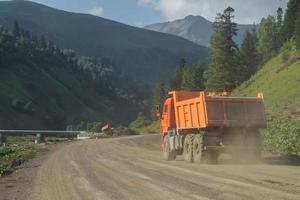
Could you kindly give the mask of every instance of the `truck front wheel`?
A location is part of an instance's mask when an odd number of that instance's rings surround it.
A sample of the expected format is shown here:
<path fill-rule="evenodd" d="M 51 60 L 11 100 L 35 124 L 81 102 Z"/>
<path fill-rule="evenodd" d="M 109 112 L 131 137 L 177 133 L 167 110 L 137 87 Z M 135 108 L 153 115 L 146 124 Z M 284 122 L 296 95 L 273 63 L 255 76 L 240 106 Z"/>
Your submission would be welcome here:
<path fill-rule="evenodd" d="M 203 135 L 201 134 L 197 134 L 199 135 L 196 135 L 193 141 L 193 153 L 194 161 L 197 163 L 201 163 L 202 156 L 203 150 Z"/>
<path fill-rule="evenodd" d="M 175 151 L 171 151 L 170 146 L 170 140 L 168 136 L 166 136 L 164 137 L 163 148 L 163 158 L 167 161 L 175 160 L 176 158 L 176 156 Z"/>
<path fill-rule="evenodd" d="M 188 162 L 193 162 L 193 143 L 194 135 L 190 134 L 186 136 L 184 140 L 184 145 L 183 149 L 184 159 Z"/>

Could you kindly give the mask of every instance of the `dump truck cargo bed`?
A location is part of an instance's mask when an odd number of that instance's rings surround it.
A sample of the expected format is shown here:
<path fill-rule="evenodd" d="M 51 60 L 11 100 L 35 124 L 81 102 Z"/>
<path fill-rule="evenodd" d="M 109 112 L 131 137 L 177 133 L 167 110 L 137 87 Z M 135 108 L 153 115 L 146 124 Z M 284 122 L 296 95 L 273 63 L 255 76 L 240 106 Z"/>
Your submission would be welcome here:
<path fill-rule="evenodd" d="M 256 128 L 265 128 L 267 124 L 266 119 L 263 98 L 232 97 L 218 96 L 212 96 L 205 92 L 197 92 L 175 91 L 170 93 L 173 97 L 177 129 L 200 129 L 212 127 L 220 127 L 229 128 L 233 127 Z"/>

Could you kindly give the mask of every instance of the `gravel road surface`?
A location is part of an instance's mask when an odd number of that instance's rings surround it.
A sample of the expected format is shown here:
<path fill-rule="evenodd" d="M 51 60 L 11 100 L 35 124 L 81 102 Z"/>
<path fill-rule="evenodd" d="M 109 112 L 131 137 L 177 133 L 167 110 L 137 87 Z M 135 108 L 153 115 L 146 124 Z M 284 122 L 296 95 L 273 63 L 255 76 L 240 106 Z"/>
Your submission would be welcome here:
<path fill-rule="evenodd" d="M 268 199 L 277 200 L 291 199 L 300 200 L 300 166 L 296 164 L 278 164 L 274 161 L 251 164 L 235 164 L 229 159 L 221 157 L 220 164 L 216 165 L 187 163 L 180 157 L 171 162 L 163 161 L 159 145 L 159 137 L 155 135 L 147 135 L 139 136 L 109 139 L 87 140 L 68 144 L 48 155 L 39 166 L 30 186 L 31 193 L 25 198 L 39 200 L 87 200 L 91 199 L 108 200 L 140 200 L 147 199 L 151 200 L 168 199 L 198 199 L 202 200 L 215 199 L 229 200 L 254 199 Z"/>

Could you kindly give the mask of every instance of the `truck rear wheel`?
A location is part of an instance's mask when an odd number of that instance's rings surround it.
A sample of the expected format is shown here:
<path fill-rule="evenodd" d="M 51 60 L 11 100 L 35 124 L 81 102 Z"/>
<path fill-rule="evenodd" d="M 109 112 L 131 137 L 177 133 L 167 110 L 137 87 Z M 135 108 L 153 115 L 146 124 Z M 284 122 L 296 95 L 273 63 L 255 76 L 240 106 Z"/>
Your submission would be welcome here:
<path fill-rule="evenodd" d="M 185 161 L 189 162 L 193 162 L 193 143 L 194 135 L 190 134 L 186 136 L 184 140 L 184 145 L 183 150 L 184 152 L 183 151 Z"/>
<path fill-rule="evenodd" d="M 193 157 L 195 162 L 197 163 L 201 163 L 202 156 L 203 150 L 203 135 L 201 134 L 199 134 L 195 136 L 193 142 Z"/>
<path fill-rule="evenodd" d="M 170 140 L 168 136 L 166 136 L 164 137 L 163 150 L 163 158 L 167 161 L 175 160 L 176 158 L 176 156 L 175 151 L 171 151 L 170 146 Z"/>

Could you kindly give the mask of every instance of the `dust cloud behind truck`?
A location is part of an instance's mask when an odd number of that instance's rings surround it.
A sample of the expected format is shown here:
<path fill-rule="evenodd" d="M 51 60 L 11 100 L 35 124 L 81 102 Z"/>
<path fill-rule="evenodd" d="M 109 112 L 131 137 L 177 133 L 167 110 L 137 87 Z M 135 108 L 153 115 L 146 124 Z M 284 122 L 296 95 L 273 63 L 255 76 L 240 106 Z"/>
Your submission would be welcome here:
<path fill-rule="evenodd" d="M 266 128 L 267 124 L 262 93 L 256 97 L 228 97 L 226 93 L 217 94 L 201 92 L 174 91 L 169 93 L 165 101 L 161 115 L 158 106 L 157 113 L 161 118 L 161 126 L 160 130 L 161 138 L 161 143 L 164 159 L 169 160 L 175 160 L 177 155 L 183 155 L 186 161 L 191 162 L 201 162 L 204 155 L 210 158 L 212 162 L 217 162 L 220 153 L 226 152 L 239 159 L 240 155 L 244 157 L 259 158 L 261 151 L 261 139 L 259 129 Z"/>

